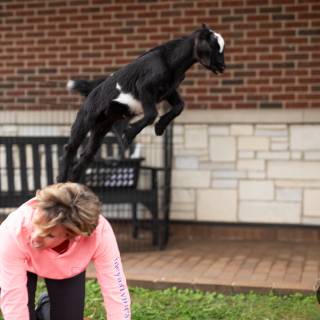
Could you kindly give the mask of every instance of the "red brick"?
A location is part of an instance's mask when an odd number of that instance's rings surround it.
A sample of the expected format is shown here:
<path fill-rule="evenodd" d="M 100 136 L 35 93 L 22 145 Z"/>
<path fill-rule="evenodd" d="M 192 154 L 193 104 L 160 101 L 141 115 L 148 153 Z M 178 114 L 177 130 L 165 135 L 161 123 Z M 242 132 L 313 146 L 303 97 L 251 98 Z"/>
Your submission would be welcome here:
<path fill-rule="evenodd" d="M 73 74 L 83 74 L 90 78 L 95 75 L 111 71 L 130 61 L 143 52 L 158 44 L 193 31 L 204 22 L 208 23 L 225 37 L 226 45 L 226 61 L 228 68 L 222 77 L 216 77 L 197 65 L 189 71 L 181 89 L 189 108 L 258 108 L 260 98 L 270 101 L 275 98 L 282 98 L 280 102 L 285 108 L 318 106 L 318 90 L 310 91 L 319 84 L 320 40 L 318 31 L 320 27 L 319 16 L 319 3 L 315 1 L 297 3 L 293 0 L 273 0 L 267 5 L 263 0 L 250 0 L 246 2 L 235 0 L 228 0 L 220 3 L 204 0 L 194 2 L 173 0 L 157 2 L 135 2 L 131 0 L 123 0 L 119 3 L 101 0 L 64 2 L 59 0 L 51 2 L 25 2 L 14 0 L 7 2 L 4 6 L 8 12 L 1 12 L 4 23 L 0 25 L 1 36 L 0 41 L 0 71 L 7 80 L 11 79 L 15 83 L 35 80 L 36 73 L 40 71 L 44 83 L 49 79 L 63 82 Z M 6 108 L 14 107 L 33 108 L 37 110 L 42 91 L 36 91 L 24 85 L 25 94 L 35 95 L 37 100 L 6 101 Z M 51 104 L 57 109 L 66 95 L 59 91 L 43 91 L 43 95 L 51 95 L 52 102 L 42 101 L 42 106 L 49 109 Z M 5 96 L 9 89 L 4 88 L 1 93 Z M 291 96 L 297 92 L 294 102 Z"/>
<path fill-rule="evenodd" d="M 244 96 L 242 95 L 226 95 L 224 98 L 224 102 L 228 101 L 228 102 L 232 101 L 237 102 L 243 102 L 244 98 Z"/>
<path fill-rule="evenodd" d="M 293 109 L 297 108 L 301 109 L 299 108 L 304 108 L 308 107 L 308 104 L 304 101 L 300 101 L 298 102 L 286 102 L 286 108 Z"/>
<path fill-rule="evenodd" d="M 158 17 L 158 12 L 156 11 L 150 11 L 148 12 L 138 12 L 137 15 L 138 18 L 142 18 L 145 19 L 150 18 L 154 18 Z"/>
<path fill-rule="evenodd" d="M 253 22 L 253 21 L 255 22 L 266 21 L 270 20 L 270 17 L 267 15 L 263 15 L 259 14 L 261 15 L 250 15 L 247 17 L 247 21 L 249 22 Z"/>

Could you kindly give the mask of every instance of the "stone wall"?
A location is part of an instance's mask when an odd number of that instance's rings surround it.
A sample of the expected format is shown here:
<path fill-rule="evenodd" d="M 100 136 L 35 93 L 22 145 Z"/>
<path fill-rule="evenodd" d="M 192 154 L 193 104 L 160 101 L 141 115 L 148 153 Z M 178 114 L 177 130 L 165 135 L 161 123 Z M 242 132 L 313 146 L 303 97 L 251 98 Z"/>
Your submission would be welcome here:
<path fill-rule="evenodd" d="M 164 42 L 187 35 L 206 23 L 224 36 L 226 44 L 225 59 L 227 67 L 225 72 L 220 78 L 199 65 L 195 65 L 188 71 L 187 76 L 180 89 L 186 102 L 186 108 L 195 109 L 236 109 L 253 108 L 270 109 L 320 108 L 319 48 L 320 30 L 319 19 L 320 5 L 318 0 L 299 1 L 295 0 L 272 1 L 252 0 L 245 1 L 189 0 L 76 0 L 69 1 L 52 0 L 0 0 L 0 7 L 0 93 L 0 110 L 55 110 L 78 109 L 81 100 L 77 95 L 70 96 L 65 89 L 66 82 L 71 78 L 93 79 L 109 74 L 135 59 L 144 52 Z"/>
<path fill-rule="evenodd" d="M 303 224 L 320 224 L 320 124 L 316 123 L 320 111 L 313 111 L 314 121 L 303 113 L 294 114 L 287 111 L 287 121 L 283 121 L 284 113 L 273 112 L 252 114 L 247 119 L 245 111 L 243 117 L 237 119 L 234 113 L 211 113 L 202 112 L 203 124 L 198 110 L 198 115 L 193 117 L 191 113 L 178 120 L 174 128 L 174 154 L 172 202 L 171 218 L 175 219 L 203 221 Z"/>
<path fill-rule="evenodd" d="M 320 110 L 310 110 L 280 110 L 186 111 L 177 118 L 174 128 L 174 153 L 172 177 L 172 197 L 171 216 L 173 220 L 226 222 L 236 223 L 243 222 L 255 223 L 314 224 L 320 224 Z M 68 135 L 74 114 L 62 111 L 52 112 L 5 112 L 0 112 L 0 135 Z M 161 139 L 155 136 L 152 127 L 148 127 L 139 135 L 137 140 L 142 146 L 141 152 L 148 164 L 156 165 L 162 161 Z M 153 149 L 158 151 L 147 152 Z"/>

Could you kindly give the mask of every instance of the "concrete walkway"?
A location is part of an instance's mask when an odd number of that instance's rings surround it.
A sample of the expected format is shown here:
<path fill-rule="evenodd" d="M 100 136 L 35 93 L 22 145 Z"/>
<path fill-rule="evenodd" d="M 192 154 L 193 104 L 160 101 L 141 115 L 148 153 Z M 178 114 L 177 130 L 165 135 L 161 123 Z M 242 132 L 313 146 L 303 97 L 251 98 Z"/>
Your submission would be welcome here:
<path fill-rule="evenodd" d="M 253 291 L 258 292 L 272 292 L 284 294 L 296 292 L 307 293 L 313 293 L 315 284 L 319 278 L 320 260 L 320 250 L 319 245 L 312 243 L 307 243 L 252 241 L 196 241 L 172 241 L 165 251 L 154 251 L 122 254 L 123 263 L 129 286 L 139 286 L 151 288 L 165 288 L 173 286 L 184 288 L 189 288 L 228 293 Z M 90 267 L 87 274 L 90 277 L 94 277 L 94 269 Z"/>

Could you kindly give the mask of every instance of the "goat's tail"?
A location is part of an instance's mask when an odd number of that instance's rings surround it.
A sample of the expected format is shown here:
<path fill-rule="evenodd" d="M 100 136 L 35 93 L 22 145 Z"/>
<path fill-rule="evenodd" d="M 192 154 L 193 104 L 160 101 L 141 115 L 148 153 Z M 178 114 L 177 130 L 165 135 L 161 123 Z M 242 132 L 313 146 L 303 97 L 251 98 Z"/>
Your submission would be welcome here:
<path fill-rule="evenodd" d="M 99 79 L 88 81 L 90 80 L 69 80 L 67 83 L 67 89 L 70 91 L 75 92 L 79 92 L 82 96 L 87 97 L 91 91 L 106 79 L 107 78 L 99 78 Z"/>

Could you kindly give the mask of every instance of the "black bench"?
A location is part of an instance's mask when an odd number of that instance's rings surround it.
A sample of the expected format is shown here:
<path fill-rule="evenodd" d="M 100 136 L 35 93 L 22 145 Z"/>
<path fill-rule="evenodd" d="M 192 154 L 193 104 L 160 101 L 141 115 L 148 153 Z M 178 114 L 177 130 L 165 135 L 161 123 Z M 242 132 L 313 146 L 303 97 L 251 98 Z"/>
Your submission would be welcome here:
<path fill-rule="evenodd" d="M 164 168 L 142 166 L 143 158 L 134 159 L 126 158 L 115 136 L 106 136 L 98 155 L 88 168 L 83 182 L 92 189 L 99 197 L 103 204 L 130 204 L 132 211 L 131 219 L 133 237 L 138 238 L 140 228 L 151 229 L 153 245 L 161 247 L 167 240 L 160 237 L 159 205 L 159 194 L 158 173 Z M 59 159 L 62 154 L 64 145 L 67 141 L 68 137 L 41 137 L 31 136 L 29 137 L 0 137 L 0 208 L 15 208 L 35 195 L 35 191 L 47 185 L 55 183 L 59 168 Z M 150 213 L 149 219 L 139 219 L 137 213 L 137 204 L 142 204 Z M 142 172 L 149 181 L 141 189 L 139 185 L 139 178 Z"/>

